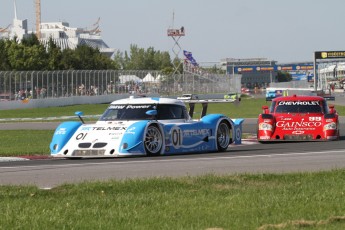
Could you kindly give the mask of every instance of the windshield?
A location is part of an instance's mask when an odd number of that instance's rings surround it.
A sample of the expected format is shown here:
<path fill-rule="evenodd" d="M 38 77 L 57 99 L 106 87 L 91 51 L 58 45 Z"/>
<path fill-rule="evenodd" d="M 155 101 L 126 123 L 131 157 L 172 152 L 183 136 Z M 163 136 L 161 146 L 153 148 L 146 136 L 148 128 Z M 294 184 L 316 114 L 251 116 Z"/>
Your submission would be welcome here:
<path fill-rule="evenodd" d="M 325 109 L 320 101 L 278 101 L 277 104 L 276 108 L 275 113 L 323 113 L 324 111 L 327 113 L 326 107 Z"/>
<path fill-rule="evenodd" d="M 136 105 L 132 105 L 128 104 L 130 105 L 110 105 L 103 115 L 101 116 L 100 121 L 104 121 L 125 120 L 147 120 L 151 118 L 152 120 L 151 116 L 146 114 L 147 111 L 150 110 L 156 109 L 156 106 L 151 104 L 149 105 L 142 105 L 144 104 Z"/>
<path fill-rule="evenodd" d="M 142 104 L 134 105 L 129 104 L 127 105 L 113 105 L 109 106 L 105 113 L 101 116 L 100 121 L 107 121 L 130 120 L 150 120 L 155 119 L 160 120 L 183 119 L 187 119 L 188 115 L 185 107 L 178 105 L 173 105 L 163 104 L 159 105 L 151 104 Z M 145 113 L 149 110 L 157 110 L 157 116 L 148 115 Z"/>

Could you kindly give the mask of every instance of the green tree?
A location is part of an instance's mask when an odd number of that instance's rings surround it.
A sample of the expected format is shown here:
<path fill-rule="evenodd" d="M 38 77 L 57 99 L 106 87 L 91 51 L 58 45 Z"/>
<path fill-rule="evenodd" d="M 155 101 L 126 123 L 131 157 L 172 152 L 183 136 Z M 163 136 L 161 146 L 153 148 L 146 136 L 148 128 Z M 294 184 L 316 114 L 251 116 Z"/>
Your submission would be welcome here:
<path fill-rule="evenodd" d="M 27 36 L 22 39 L 21 44 L 27 47 L 38 45 L 41 45 L 36 35 L 35 34 L 31 34 Z"/>
<path fill-rule="evenodd" d="M 157 52 L 155 51 L 153 47 L 149 47 L 144 54 L 144 60 L 143 67 L 147 70 L 154 70 L 158 69 L 158 63 L 156 62 L 157 60 L 155 58 Z"/>
<path fill-rule="evenodd" d="M 129 62 L 127 66 L 127 69 L 134 70 L 142 70 L 146 69 L 145 66 L 145 59 L 144 61 L 145 55 L 145 50 L 142 48 L 138 48 L 138 46 L 136 45 L 131 45 L 130 47 L 130 51 Z"/>
<path fill-rule="evenodd" d="M 60 47 L 58 47 L 55 43 L 52 38 L 50 38 L 47 45 L 48 58 L 48 62 L 47 69 L 50 70 L 55 70 L 64 69 L 63 60 L 63 53 Z"/>
<path fill-rule="evenodd" d="M 0 43 L 0 71 L 4 71 L 12 69 L 11 68 L 8 57 L 8 51 L 7 46 L 9 45 L 10 41 L 8 40 L 2 40 L 1 38 Z"/>
<path fill-rule="evenodd" d="M 115 63 L 112 59 L 105 55 L 99 52 L 99 49 L 96 55 L 95 53 L 95 68 L 93 69 L 118 69 Z"/>
<path fill-rule="evenodd" d="M 173 66 L 168 52 L 164 52 L 156 51 L 152 46 L 146 49 L 140 48 L 136 45 L 131 45 L 129 52 L 126 51 L 123 53 L 118 50 L 112 59 L 101 53 L 99 49 L 92 48 L 84 44 L 79 46 L 75 50 L 67 49 L 61 50 L 51 38 L 45 45 L 40 43 L 36 36 L 33 34 L 18 42 L 17 38 L 10 40 L 0 40 L 0 70 L 72 70 L 70 69 L 79 70 L 120 69 L 131 70 L 164 70 L 165 74 L 173 72 Z M 182 73 L 182 65 L 180 70 Z"/>
<path fill-rule="evenodd" d="M 41 70 L 46 69 L 47 65 L 47 60 L 48 54 L 47 56 L 46 50 L 44 46 L 39 44 L 39 45 L 28 46 L 24 46 L 24 50 L 22 58 L 23 60 L 24 65 L 22 69 L 23 70 Z"/>
<path fill-rule="evenodd" d="M 11 66 L 11 70 L 22 70 L 24 65 L 24 59 L 23 61 L 24 51 L 24 46 L 20 45 L 15 41 L 13 40 L 12 42 L 8 44 L 7 48 L 8 60 Z"/>
<path fill-rule="evenodd" d="M 157 52 L 157 54 L 155 56 L 156 61 L 158 64 L 158 70 L 161 70 L 174 67 L 172 65 L 172 64 L 169 52 Z"/>
<path fill-rule="evenodd" d="M 62 51 L 61 68 L 63 70 L 77 70 L 76 66 L 79 65 L 75 62 L 77 62 L 77 59 L 75 57 L 75 52 L 73 50 L 69 49 L 65 49 Z"/>
<path fill-rule="evenodd" d="M 145 50 L 144 48 L 140 48 L 136 45 L 131 44 L 129 54 L 126 50 L 124 54 L 118 52 L 115 56 L 114 61 L 124 69 L 129 70 L 161 70 L 167 68 L 172 67 L 170 56 L 168 52 L 163 52 L 157 51 L 152 47 L 150 47 Z"/>
<path fill-rule="evenodd" d="M 90 70 L 109 69 L 114 69 L 114 65 L 111 59 L 106 56 L 99 51 L 99 49 L 96 49 L 86 45 L 80 45 L 75 49 L 75 53 L 73 58 L 77 59 L 73 61 L 74 67 L 74 69 L 85 69 Z"/>
<path fill-rule="evenodd" d="M 114 68 L 117 69 L 125 69 L 125 60 L 123 56 L 123 53 L 118 50 L 114 56 L 114 60 L 113 58 L 114 64 Z"/>
<path fill-rule="evenodd" d="M 288 82 L 292 80 L 292 77 L 290 73 L 281 71 L 278 71 L 277 74 L 276 78 L 278 82 Z"/>
<path fill-rule="evenodd" d="M 47 57 L 45 47 L 41 44 L 37 40 L 34 35 L 23 39 L 21 43 L 18 43 L 16 38 L 10 41 L 6 41 L 6 45 L 5 47 L 7 55 L 7 62 L 12 70 L 41 70 L 46 68 L 47 62 Z"/>

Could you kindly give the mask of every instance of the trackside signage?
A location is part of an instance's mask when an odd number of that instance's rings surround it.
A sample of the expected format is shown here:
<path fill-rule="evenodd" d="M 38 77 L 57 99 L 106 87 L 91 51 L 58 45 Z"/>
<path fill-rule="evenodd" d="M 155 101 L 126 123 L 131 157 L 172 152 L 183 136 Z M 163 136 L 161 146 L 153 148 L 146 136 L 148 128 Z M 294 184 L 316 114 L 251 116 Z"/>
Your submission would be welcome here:
<path fill-rule="evenodd" d="M 345 51 L 318 51 L 314 53 L 315 57 L 315 59 L 330 59 L 345 58 Z"/>

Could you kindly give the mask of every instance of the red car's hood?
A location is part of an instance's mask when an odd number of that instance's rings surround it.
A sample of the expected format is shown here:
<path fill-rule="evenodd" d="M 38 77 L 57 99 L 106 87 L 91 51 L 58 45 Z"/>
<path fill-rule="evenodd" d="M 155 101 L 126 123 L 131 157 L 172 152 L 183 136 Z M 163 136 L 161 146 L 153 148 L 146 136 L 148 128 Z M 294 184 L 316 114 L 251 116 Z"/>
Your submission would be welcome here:
<path fill-rule="evenodd" d="M 283 131 L 288 134 L 297 134 L 310 133 L 317 130 L 321 129 L 322 131 L 323 127 L 323 114 L 318 113 L 310 114 L 302 114 L 296 113 L 294 114 L 276 114 L 275 116 L 276 122 L 275 124 L 276 128 L 276 132 Z"/>

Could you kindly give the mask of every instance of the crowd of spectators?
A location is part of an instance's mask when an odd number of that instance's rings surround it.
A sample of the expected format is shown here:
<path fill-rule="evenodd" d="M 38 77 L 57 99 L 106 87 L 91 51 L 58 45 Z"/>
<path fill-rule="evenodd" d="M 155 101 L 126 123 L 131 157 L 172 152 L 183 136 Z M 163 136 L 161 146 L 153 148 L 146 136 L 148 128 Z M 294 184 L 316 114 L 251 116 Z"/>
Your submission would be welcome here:
<path fill-rule="evenodd" d="M 105 86 L 89 85 L 82 83 L 76 86 L 73 91 L 72 87 L 69 87 L 69 91 L 64 85 L 59 87 L 54 86 L 44 87 L 34 87 L 34 89 L 21 89 L 17 91 L 12 99 L 17 100 L 33 99 L 54 98 L 60 97 L 83 96 L 93 96 L 113 94 L 120 94 L 124 93 L 135 94 L 143 94 L 158 91 L 158 87 L 149 87 L 142 83 L 138 83 L 132 82 L 125 84 L 114 84 L 111 82 Z"/>

